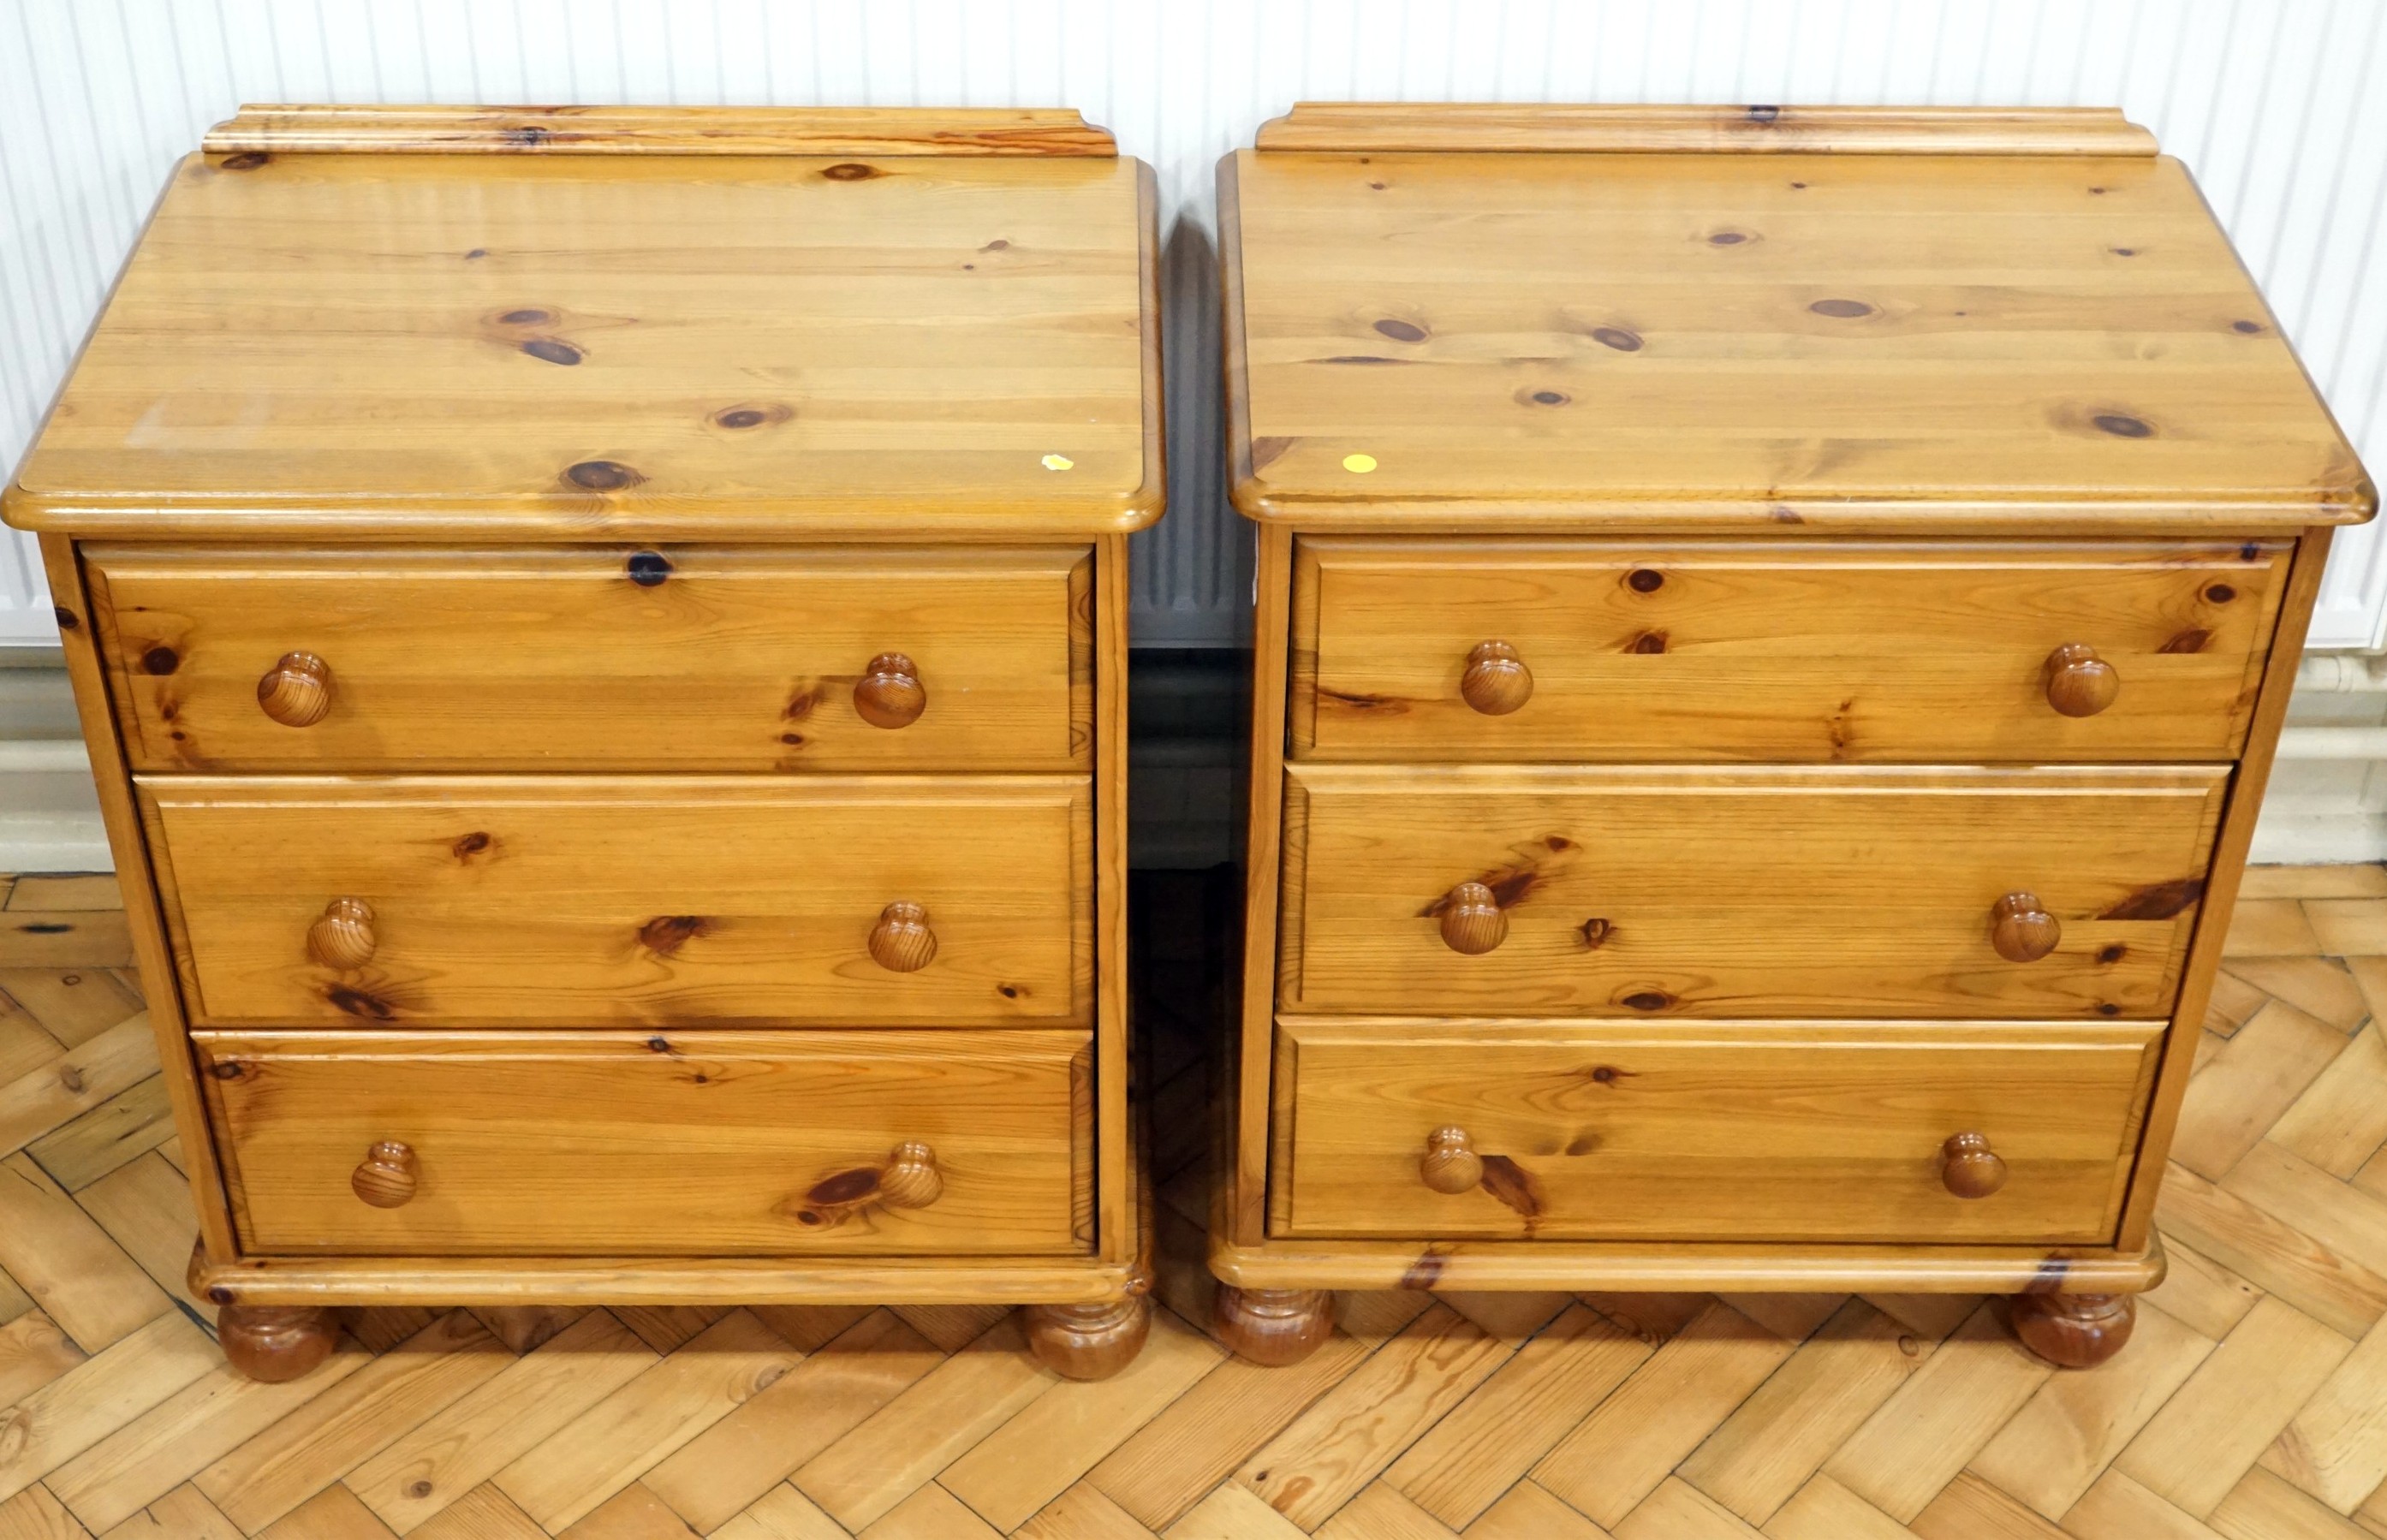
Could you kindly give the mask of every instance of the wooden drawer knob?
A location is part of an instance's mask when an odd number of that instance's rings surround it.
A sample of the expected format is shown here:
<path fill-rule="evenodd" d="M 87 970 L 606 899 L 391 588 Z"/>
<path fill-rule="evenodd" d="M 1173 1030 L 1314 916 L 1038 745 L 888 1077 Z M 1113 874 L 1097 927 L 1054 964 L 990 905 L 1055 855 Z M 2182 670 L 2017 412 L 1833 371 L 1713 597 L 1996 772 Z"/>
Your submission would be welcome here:
<path fill-rule="evenodd" d="M 1974 1200 L 1988 1197 L 2002 1188 L 2008 1172 L 2004 1161 L 1993 1152 L 1985 1135 L 1968 1131 L 1952 1134 L 1942 1146 L 1941 1180 L 1948 1192 L 1960 1199 Z"/>
<path fill-rule="evenodd" d="M 345 971 L 362 967 L 371 961 L 378 945 L 372 925 L 374 912 L 365 901 L 348 897 L 331 900 L 319 918 L 309 928 L 307 940 L 309 954 L 324 966 Z"/>
<path fill-rule="evenodd" d="M 937 940 L 928 927 L 926 907 L 915 903 L 900 901 L 887 904 L 870 933 L 867 942 L 871 957 L 882 966 L 900 973 L 917 971 L 933 960 L 937 950 Z"/>
<path fill-rule="evenodd" d="M 356 1195 L 366 1204 L 382 1208 L 395 1208 L 409 1203 L 417 1192 L 419 1163 L 416 1155 L 408 1144 L 393 1140 L 374 1142 L 352 1174 L 351 1186 Z"/>
<path fill-rule="evenodd" d="M 935 1203 L 942 1194 L 942 1180 L 933 1150 L 926 1142 L 912 1141 L 895 1146 L 883 1167 L 864 1166 L 837 1171 L 816 1180 L 789 1211 L 801 1225 L 824 1230 L 838 1226 L 876 1205 L 890 1208 L 920 1208 Z"/>
<path fill-rule="evenodd" d="M 2118 695 L 2119 682 L 2115 670 L 2086 644 L 2069 643 L 2057 647 L 2047 660 L 2044 690 L 2050 705 L 2060 713 L 2076 718 L 2098 714 L 2112 705 Z"/>
<path fill-rule="evenodd" d="M 2061 938 L 2061 923 L 2045 910 L 2037 895 L 2027 891 L 2010 892 L 1997 901 L 1991 911 L 1991 937 L 1995 949 L 2003 958 L 2015 963 L 2030 963 L 2049 955 L 2056 947 Z"/>
<path fill-rule="evenodd" d="M 925 1142 L 912 1140 L 897 1146 L 880 1178 L 880 1197 L 889 1207 L 919 1208 L 934 1203 L 942 1193 L 942 1180 L 932 1148 Z"/>
<path fill-rule="evenodd" d="M 1517 711 L 1530 700 L 1534 687 L 1533 676 L 1514 647 L 1502 640 L 1487 640 L 1477 645 L 1470 653 L 1460 687 L 1463 698 L 1473 710 L 1485 715 L 1504 715 Z"/>
<path fill-rule="evenodd" d="M 293 727 L 306 727 L 318 723 L 327 714 L 332 702 L 333 684 L 330 667 L 322 658 L 308 652 L 295 651 L 284 654 L 259 681 L 257 694 L 260 709 L 275 722 Z"/>
<path fill-rule="evenodd" d="M 853 697 L 856 711 L 869 725 L 885 729 L 903 728 L 916 720 L 925 709 L 926 694 L 915 663 L 908 656 L 899 652 L 887 652 L 871 659 L 864 676 L 855 686 Z"/>
<path fill-rule="evenodd" d="M 1472 1149 L 1470 1135 L 1456 1126 L 1438 1129 L 1429 1134 L 1421 1162 L 1421 1174 L 1426 1186 L 1446 1195 L 1460 1193 L 1475 1188 L 1483 1178 L 1484 1161 Z"/>
<path fill-rule="evenodd" d="M 1488 953 L 1501 944 L 1508 933 L 1508 921 L 1488 886 L 1473 881 L 1459 884 L 1447 894 L 1439 920 L 1441 937 L 1452 950 L 1470 956 Z"/>

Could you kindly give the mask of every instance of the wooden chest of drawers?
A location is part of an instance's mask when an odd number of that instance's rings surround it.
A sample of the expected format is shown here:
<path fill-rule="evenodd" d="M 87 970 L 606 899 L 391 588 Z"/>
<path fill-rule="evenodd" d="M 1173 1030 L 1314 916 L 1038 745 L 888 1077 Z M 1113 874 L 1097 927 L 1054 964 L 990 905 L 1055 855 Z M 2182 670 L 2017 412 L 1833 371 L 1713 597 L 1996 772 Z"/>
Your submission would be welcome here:
<path fill-rule="evenodd" d="M 1124 914 L 1125 536 L 1158 516 L 1161 482 L 1152 176 L 1071 113 L 258 108 L 221 127 L 180 169 L 6 503 L 10 522 L 40 530 L 201 1216 L 194 1273 L 236 1363 L 268 1379 L 304 1371 L 331 1344 L 324 1306 L 366 1303 L 1020 1301 L 1037 1348 L 1062 1372 L 1095 1378 L 1131 1359 L 1145 1329 L 1146 1243 L 1128 1111 Z"/>
<path fill-rule="evenodd" d="M 1246 940 L 1231 1147 L 1212 1227 L 1221 1332 L 1249 1357 L 1288 1363 L 1322 1340 L 1338 1286 L 2005 1292 L 2025 1341 L 2059 1363 L 2096 1362 L 2127 1338 L 2133 1294 L 2162 1276 L 2152 1206 L 2331 527 L 2369 517 L 2376 497 L 2180 167 L 2113 113 L 1302 107 L 1219 168 L 1233 498 L 1260 526 Z"/>

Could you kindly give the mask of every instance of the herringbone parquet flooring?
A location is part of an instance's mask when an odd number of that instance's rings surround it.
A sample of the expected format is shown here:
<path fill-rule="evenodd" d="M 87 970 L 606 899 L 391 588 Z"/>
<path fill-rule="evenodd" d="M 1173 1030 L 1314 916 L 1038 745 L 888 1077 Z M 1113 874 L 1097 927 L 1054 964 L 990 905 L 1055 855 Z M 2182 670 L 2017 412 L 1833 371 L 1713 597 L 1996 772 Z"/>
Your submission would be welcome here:
<path fill-rule="evenodd" d="M 1442 1539 L 1989 1540 L 2379 1540 L 2387 1529 L 2387 871 L 2367 866 L 2252 872 L 2161 1211 L 2173 1275 L 2143 1306 L 2133 1345 L 2099 1370 L 2056 1374 L 2009 1343 L 1993 1302 L 1949 1297 L 1350 1294 L 1332 1344 L 1299 1368 L 1264 1371 L 1231 1359 L 1200 1329 L 1208 1298 L 1199 1257 L 1207 1067 L 1225 905 L 1219 878 L 1154 876 L 1138 891 L 1165 1302 L 1144 1357 L 1118 1380 L 1080 1386 L 1040 1370 L 1004 1311 L 956 1307 L 359 1311 L 336 1357 L 297 1383 L 250 1384 L 226 1370 L 180 1280 L 195 1230 L 109 879 L 16 878 L 0 926 L 0 1540 L 72 1536 L 638 1540 L 707 1534 L 735 1540 L 962 1540 L 1009 1532 L 1048 1540 Z"/>

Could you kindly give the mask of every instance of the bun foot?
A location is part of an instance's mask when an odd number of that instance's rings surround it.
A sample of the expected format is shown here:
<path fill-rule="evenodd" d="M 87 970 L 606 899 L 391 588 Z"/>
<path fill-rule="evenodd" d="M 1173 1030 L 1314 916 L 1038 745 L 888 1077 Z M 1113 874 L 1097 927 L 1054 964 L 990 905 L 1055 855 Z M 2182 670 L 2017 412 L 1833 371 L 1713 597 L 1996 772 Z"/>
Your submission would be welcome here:
<path fill-rule="evenodd" d="M 1324 1290 L 1245 1290 L 1221 1284 L 1216 1292 L 1212 1327 L 1220 1340 L 1240 1357 L 1263 1367 L 1284 1367 L 1306 1358 L 1328 1339 L 1333 1325 L 1333 1297 Z"/>
<path fill-rule="evenodd" d="M 254 1381 L 279 1382 L 299 1379 L 324 1361 L 332 1352 L 338 1335 L 330 1309 L 317 1307 L 224 1306 L 218 1315 L 219 1341 L 228 1362 L 243 1375 Z"/>
<path fill-rule="evenodd" d="M 2039 1357 L 2061 1368 L 2089 1369 L 2111 1359 L 2129 1340 L 2135 1321 L 2135 1296 L 2131 1294 L 2025 1294 L 2010 1296 L 2010 1315 L 2018 1340 Z"/>
<path fill-rule="evenodd" d="M 1139 1280 L 1123 1296 L 1113 1300 L 1077 1304 L 1028 1306 L 1021 1311 L 1026 1339 L 1038 1358 L 1058 1374 L 1076 1381 L 1099 1381 L 1114 1376 L 1133 1361 L 1144 1345 L 1150 1330 L 1149 1281 Z"/>

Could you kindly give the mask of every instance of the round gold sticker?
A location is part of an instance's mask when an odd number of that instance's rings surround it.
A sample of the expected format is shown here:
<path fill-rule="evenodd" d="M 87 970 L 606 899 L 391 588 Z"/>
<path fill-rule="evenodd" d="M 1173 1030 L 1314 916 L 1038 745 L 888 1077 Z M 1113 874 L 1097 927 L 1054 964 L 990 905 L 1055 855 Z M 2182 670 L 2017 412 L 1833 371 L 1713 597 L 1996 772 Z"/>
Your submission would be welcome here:
<path fill-rule="evenodd" d="M 1342 462 L 1346 471 L 1357 473 L 1371 473 L 1377 468 L 1378 462 L 1374 457 L 1364 453 L 1355 453 L 1345 457 Z"/>

